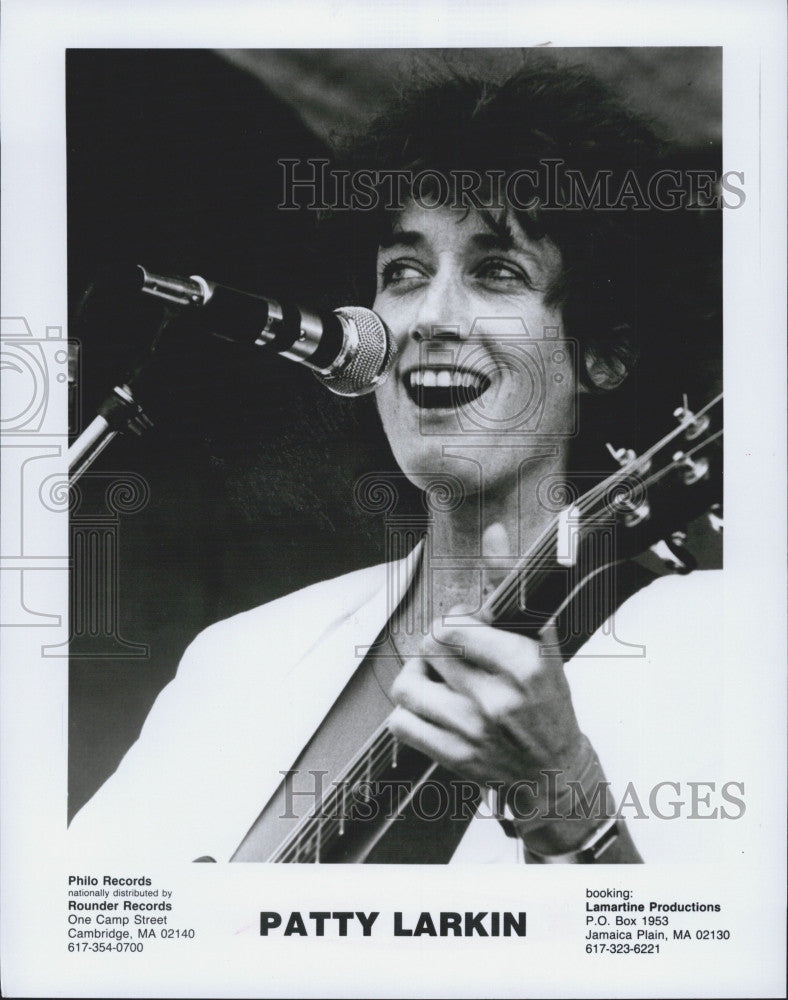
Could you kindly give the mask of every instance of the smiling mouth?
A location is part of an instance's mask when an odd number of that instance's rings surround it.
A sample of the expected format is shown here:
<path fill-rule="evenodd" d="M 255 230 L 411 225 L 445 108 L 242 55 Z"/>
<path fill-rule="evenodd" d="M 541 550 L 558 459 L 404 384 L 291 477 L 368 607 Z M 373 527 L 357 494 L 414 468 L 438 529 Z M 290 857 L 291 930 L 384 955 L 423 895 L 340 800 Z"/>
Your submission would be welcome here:
<path fill-rule="evenodd" d="M 490 387 L 490 379 L 483 374 L 465 369 L 434 367 L 412 369 L 405 373 L 403 381 L 408 396 L 419 407 L 425 409 L 449 409 L 469 404 L 479 398 Z"/>

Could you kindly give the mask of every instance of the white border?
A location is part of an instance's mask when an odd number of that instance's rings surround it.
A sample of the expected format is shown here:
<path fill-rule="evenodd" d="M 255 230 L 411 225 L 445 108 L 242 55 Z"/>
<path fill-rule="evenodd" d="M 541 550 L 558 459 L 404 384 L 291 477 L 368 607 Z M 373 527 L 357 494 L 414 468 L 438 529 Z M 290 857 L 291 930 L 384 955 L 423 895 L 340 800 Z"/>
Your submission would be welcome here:
<path fill-rule="evenodd" d="M 25 316 L 37 337 L 50 325 L 66 326 L 64 51 L 67 47 L 281 47 L 589 45 L 722 45 L 724 49 L 724 169 L 745 171 L 746 207 L 725 216 L 726 520 L 726 585 L 728 676 L 734 676 L 741 729 L 727 736 L 750 783 L 747 797 L 764 805 L 761 822 L 751 824 L 752 848 L 740 867 L 647 871 L 637 876 L 702 892 L 724 891 L 755 927 L 741 927 L 739 943 L 705 962 L 695 950 L 659 973 L 642 961 L 598 962 L 592 969 L 575 954 L 579 938 L 554 901 L 578 896 L 577 874 L 567 869 L 534 874 L 530 896 L 518 906 L 506 871 L 491 871 L 458 891 L 457 871 L 421 870 L 409 880 L 412 908 L 453 908 L 526 907 L 550 932 L 538 948 L 532 939 L 517 953 L 511 942 L 332 941 L 262 943 L 258 938 L 224 956 L 211 947 L 230 926 L 254 920 L 258 908 L 283 908 L 295 897 L 316 908 L 398 909 L 408 872 L 278 871 L 231 866 L 205 874 L 201 890 L 190 872 L 164 873 L 202 916 L 206 947 L 145 965 L 133 958 L 77 964 L 64 948 L 61 837 L 65 809 L 66 661 L 40 660 L 38 635 L 6 628 L 2 637 L 2 903 L 2 968 L 6 995 L 391 995 L 778 996 L 782 988 L 784 852 L 784 592 L 785 151 L 785 15 L 779 2 L 613 3 L 420 3 L 304 2 L 255 2 L 5 0 L 2 10 L 2 313 Z M 63 517 L 42 518 L 37 537 L 42 552 L 66 554 L 67 535 Z M 65 608 L 65 574 L 53 572 L 38 599 Z M 624 875 L 598 870 L 585 876 L 587 884 L 614 884 Z M 5 496 L 4 534 L 16 496 Z M 53 385 L 61 411 L 65 410 L 64 388 Z"/>

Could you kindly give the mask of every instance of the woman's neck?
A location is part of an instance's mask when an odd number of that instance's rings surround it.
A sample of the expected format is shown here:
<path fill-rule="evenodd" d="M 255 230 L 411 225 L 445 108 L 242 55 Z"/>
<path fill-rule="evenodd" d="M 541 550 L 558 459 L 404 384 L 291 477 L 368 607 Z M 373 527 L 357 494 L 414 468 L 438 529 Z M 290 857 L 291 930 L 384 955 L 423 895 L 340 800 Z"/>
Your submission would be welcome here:
<path fill-rule="evenodd" d="M 454 510 L 434 511 L 420 571 L 423 607 L 429 608 L 432 617 L 447 614 L 451 608 L 461 605 L 472 611 L 477 610 L 486 595 L 503 576 L 515 560 L 529 552 L 555 518 L 556 512 L 545 507 L 538 499 L 537 489 L 545 474 L 543 467 L 537 475 L 523 477 L 505 490 L 467 495 Z"/>

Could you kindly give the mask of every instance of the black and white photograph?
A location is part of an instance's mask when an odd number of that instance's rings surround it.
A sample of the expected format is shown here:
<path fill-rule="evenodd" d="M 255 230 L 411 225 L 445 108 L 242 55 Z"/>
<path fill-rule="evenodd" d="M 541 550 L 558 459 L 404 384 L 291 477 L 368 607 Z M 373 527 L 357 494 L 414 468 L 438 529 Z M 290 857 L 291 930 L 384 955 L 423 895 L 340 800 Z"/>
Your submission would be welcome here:
<path fill-rule="evenodd" d="M 114 764 L 188 641 L 176 678 L 157 700 L 134 747 L 74 823 L 76 834 L 179 860 L 446 863 L 454 856 L 539 863 L 632 863 L 706 855 L 726 834 L 726 822 L 699 830 L 699 809 L 737 819 L 745 789 L 718 769 L 714 728 L 699 732 L 720 650 L 722 544 L 721 215 L 745 197 L 739 178 L 721 174 L 721 50 L 690 49 L 385 51 L 69 51 L 67 58 L 71 302 L 79 307 L 81 425 L 88 427 L 72 449 L 79 506 L 73 516 L 70 762 L 74 800 Z M 122 453 L 106 438 L 118 430 L 132 439 Z M 649 738 L 670 720 L 671 746 Z M 645 109 L 632 111 L 622 97 L 640 91 Z M 114 502 L 117 528 L 97 527 Z M 697 790 L 700 772 L 717 779 Z"/>
<path fill-rule="evenodd" d="M 540 7 L 535 22 L 502 3 L 503 32 L 458 3 L 451 29 L 428 4 L 413 24 L 395 4 L 350 25 L 324 4 L 297 4 L 289 18 L 231 3 L 235 25 L 208 3 L 188 26 L 174 4 L 155 26 L 139 11 L 111 26 L 86 2 L 83 22 L 41 29 L 41 77 L 27 100 L 54 106 L 53 156 L 35 156 L 48 133 L 20 116 L 20 43 L 51 2 L 5 16 L 6 92 L 3 299 L 3 682 L 6 713 L 3 959 L 12 995 L 29 996 L 45 982 L 55 996 L 211 995 L 780 996 L 784 951 L 784 639 L 779 630 L 784 518 L 784 303 L 784 226 L 784 46 L 766 39 L 784 18 L 771 3 L 756 4 L 752 43 L 732 32 L 744 5 L 716 35 L 687 22 L 665 32 L 658 4 L 641 4 L 643 31 L 609 11 L 586 30 Z M 36 932 L 58 958 L 46 973 L 34 967 Z"/>

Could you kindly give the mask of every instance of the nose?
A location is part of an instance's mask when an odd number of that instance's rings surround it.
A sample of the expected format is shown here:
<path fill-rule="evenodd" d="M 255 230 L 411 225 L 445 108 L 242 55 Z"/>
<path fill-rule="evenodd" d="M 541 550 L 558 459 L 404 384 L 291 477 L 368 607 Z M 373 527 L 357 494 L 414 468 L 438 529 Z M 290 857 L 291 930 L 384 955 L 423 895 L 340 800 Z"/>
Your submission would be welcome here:
<path fill-rule="evenodd" d="M 424 288 L 413 321 L 411 335 L 416 342 L 445 339 L 466 339 L 469 333 L 470 324 L 467 312 L 467 298 L 459 277 L 451 272 L 450 268 L 438 269 Z"/>

